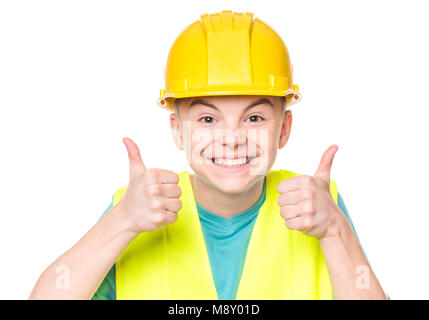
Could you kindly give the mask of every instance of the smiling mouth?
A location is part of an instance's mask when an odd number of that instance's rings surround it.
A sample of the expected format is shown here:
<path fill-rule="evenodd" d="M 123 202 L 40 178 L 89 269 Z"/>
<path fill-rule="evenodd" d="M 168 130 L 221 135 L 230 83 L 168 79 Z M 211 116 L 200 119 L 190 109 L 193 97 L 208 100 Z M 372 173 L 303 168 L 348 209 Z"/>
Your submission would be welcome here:
<path fill-rule="evenodd" d="M 245 166 L 249 164 L 252 160 L 256 158 L 257 157 L 244 157 L 240 158 L 233 159 L 221 158 L 204 158 L 208 161 L 216 165 L 221 166 L 227 168 L 237 168 Z"/>

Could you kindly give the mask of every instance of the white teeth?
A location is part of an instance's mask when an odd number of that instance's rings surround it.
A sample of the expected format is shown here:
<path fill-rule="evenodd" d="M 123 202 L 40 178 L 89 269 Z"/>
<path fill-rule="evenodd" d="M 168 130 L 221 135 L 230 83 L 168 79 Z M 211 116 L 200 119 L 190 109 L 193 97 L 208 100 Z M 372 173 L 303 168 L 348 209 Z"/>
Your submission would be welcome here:
<path fill-rule="evenodd" d="M 214 158 L 214 163 L 218 165 L 225 166 L 239 166 L 244 165 L 247 163 L 247 159 L 246 158 L 232 159 L 226 159 L 216 158 L 215 160 Z"/>

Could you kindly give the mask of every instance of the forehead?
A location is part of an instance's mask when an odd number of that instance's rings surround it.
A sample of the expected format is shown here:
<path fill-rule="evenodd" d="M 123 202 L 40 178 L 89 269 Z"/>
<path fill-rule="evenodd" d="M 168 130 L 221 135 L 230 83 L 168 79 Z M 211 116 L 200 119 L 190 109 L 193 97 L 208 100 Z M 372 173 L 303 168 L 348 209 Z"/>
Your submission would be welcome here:
<path fill-rule="evenodd" d="M 221 112 L 226 109 L 230 111 L 232 106 L 238 111 L 244 111 L 256 106 L 266 106 L 270 109 L 274 110 L 276 105 L 282 105 L 283 97 L 255 95 L 236 95 L 232 96 L 205 96 L 188 98 L 178 99 L 179 106 L 181 110 L 185 109 L 189 112 L 202 108 L 211 108 Z"/>

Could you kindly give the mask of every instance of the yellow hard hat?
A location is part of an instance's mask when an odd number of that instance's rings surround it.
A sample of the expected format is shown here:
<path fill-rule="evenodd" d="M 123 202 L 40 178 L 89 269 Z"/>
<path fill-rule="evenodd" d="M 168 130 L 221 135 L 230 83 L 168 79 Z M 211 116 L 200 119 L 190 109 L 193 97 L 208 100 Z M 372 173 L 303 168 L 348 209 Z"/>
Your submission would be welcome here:
<path fill-rule="evenodd" d="M 164 75 L 165 81 L 165 89 L 161 89 L 159 101 L 160 106 L 170 111 L 174 111 L 174 99 L 179 98 L 218 95 L 258 95 L 285 96 L 287 100 L 287 105 L 292 105 L 302 99 L 297 85 L 293 84 L 292 69 L 287 48 L 278 34 L 263 22 L 258 19 L 253 19 L 253 13 L 237 13 L 230 11 L 223 11 L 219 14 L 205 14 L 201 16 L 201 21 L 197 21 L 184 30 L 175 41 L 170 50 Z"/>

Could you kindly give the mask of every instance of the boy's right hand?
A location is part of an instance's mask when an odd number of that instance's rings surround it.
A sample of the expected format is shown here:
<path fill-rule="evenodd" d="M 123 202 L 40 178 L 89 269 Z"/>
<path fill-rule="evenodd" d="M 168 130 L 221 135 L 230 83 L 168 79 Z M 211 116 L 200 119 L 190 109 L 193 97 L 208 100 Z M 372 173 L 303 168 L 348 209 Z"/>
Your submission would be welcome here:
<path fill-rule="evenodd" d="M 140 154 L 138 146 L 129 138 L 124 138 L 123 141 L 127 149 L 130 164 L 129 185 L 124 195 L 117 205 L 123 213 L 132 231 L 138 233 L 145 231 L 153 231 L 167 224 L 175 222 L 178 218 L 177 213 L 180 209 L 182 205 L 180 198 L 181 190 L 177 184 L 179 180 L 178 176 L 175 172 L 156 168 L 146 169 Z"/>

